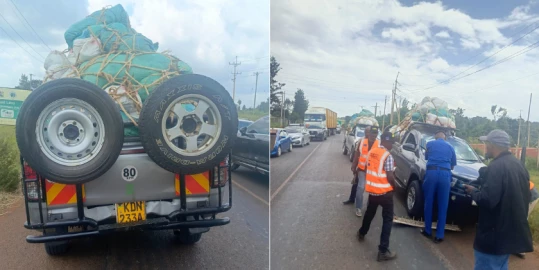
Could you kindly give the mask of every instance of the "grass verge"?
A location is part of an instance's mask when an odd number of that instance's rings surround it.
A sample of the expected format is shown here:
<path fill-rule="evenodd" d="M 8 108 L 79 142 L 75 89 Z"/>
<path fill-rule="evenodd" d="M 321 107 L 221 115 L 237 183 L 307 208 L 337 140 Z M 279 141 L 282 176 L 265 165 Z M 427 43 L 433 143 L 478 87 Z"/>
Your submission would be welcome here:
<path fill-rule="evenodd" d="M 539 207 L 536 206 L 532 212 L 529 218 L 529 223 L 533 238 L 534 242 L 539 245 Z M 531 180 L 535 185 L 538 189 L 539 187 L 539 170 L 535 169 L 530 169 L 529 171 Z"/>
<path fill-rule="evenodd" d="M 12 126 L 0 126 L 0 192 L 15 192 L 19 188 L 20 182 L 20 176 L 19 153 L 15 137 L 15 128 Z"/>
<path fill-rule="evenodd" d="M 253 109 L 245 109 L 247 110 L 242 110 L 238 111 L 238 115 L 240 119 L 246 119 L 251 121 L 255 121 L 265 116 L 268 116 L 269 114 L 268 112 L 264 112 L 259 110 Z"/>

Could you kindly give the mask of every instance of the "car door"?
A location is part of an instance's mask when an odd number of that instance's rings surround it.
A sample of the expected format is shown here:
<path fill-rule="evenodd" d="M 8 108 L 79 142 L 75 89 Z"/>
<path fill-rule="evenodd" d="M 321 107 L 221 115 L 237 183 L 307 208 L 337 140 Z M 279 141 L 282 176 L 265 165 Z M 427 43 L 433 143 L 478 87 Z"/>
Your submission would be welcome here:
<path fill-rule="evenodd" d="M 301 130 L 304 140 L 305 143 L 310 143 L 310 136 L 308 130 L 306 128 L 302 128 Z"/>
<path fill-rule="evenodd" d="M 281 142 L 282 151 L 286 151 L 288 150 L 290 146 L 291 140 L 289 140 L 287 132 L 285 130 L 281 130 L 279 137 L 279 138 Z"/>
<path fill-rule="evenodd" d="M 269 160 L 270 150 L 268 146 L 270 142 L 269 120 L 266 125 L 265 121 L 264 123 L 265 125 L 261 125 L 261 126 L 255 135 L 256 138 L 252 146 L 253 150 L 253 157 L 256 162 L 256 166 L 266 171 L 269 171 Z"/>
<path fill-rule="evenodd" d="M 395 172 L 396 176 L 406 185 L 411 173 L 411 168 L 416 165 L 419 160 L 419 142 L 420 136 L 419 132 L 413 130 L 405 134 L 403 141 L 402 139 L 402 144 L 398 145 L 397 149 L 398 153 L 394 158 L 397 165 Z M 414 149 L 405 149 L 405 145 L 410 145 Z"/>

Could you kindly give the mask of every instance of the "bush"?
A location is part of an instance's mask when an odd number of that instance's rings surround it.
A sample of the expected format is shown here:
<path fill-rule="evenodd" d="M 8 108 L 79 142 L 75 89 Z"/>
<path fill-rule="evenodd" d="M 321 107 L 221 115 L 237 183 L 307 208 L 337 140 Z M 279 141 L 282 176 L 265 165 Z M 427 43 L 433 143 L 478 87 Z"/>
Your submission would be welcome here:
<path fill-rule="evenodd" d="M 526 160 L 526 169 L 527 167 L 528 171 L 539 170 L 537 167 L 537 159 L 535 158 L 531 158 L 527 157 Z"/>
<path fill-rule="evenodd" d="M 20 182 L 20 175 L 19 152 L 16 143 L 13 127 L 0 127 L 0 191 L 13 192 L 17 190 L 19 186 Z"/>

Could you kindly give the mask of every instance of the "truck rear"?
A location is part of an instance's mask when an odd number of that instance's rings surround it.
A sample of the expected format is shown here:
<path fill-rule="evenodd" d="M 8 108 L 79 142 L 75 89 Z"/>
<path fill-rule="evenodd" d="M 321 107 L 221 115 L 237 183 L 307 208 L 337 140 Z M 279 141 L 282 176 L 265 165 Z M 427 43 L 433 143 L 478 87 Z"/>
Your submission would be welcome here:
<path fill-rule="evenodd" d="M 112 167 L 104 174 L 96 179 L 86 183 L 73 185 L 56 183 L 48 180 L 38 174 L 21 158 L 23 186 L 27 220 L 24 225 L 28 229 L 40 231 L 42 235 L 26 237 L 28 243 L 44 243 L 46 251 L 49 255 L 56 255 L 66 252 L 68 247 L 68 240 L 127 230 L 172 230 L 181 243 L 191 244 L 200 240 L 202 233 L 208 232 L 210 227 L 225 225 L 230 222 L 229 218 L 217 218 L 216 214 L 228 211 L 232 207 L 229 156 L 212 170 L 197 174 L 190 175 L 174 174 L 162 168 L 150 159 L 138 139 L 131 138 L 125 141 L 120 155 Z"/>

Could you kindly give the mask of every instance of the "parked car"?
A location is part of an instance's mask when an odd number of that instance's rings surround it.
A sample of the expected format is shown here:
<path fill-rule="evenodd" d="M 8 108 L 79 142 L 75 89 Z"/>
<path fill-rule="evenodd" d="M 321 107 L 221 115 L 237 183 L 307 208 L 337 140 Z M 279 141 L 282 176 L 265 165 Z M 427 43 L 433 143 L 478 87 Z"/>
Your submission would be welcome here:
<path fill-rule="evenodd" d="M 269 174 L 269 150 L 268 146 L 269 142 L 269 127 L 270 121 L 269 116 L 265 116 L 247 126 L 242 127 L 239 131 L 232 153 L 232 162 L 231 169 L 236 170 L 240 165 L 250 169 L 254 170 L 263 174 Z"/>
<path fill-rule="evenodd" d="M 341 132 L 341 126 L 337 126 L 336 131 L 337 134 L 340 134 Z"/>
<path fill-rule="evenodd" d="M 278 157 L 282 155 L 283 151 L 293 152 L 292 151 L 292 140 L 290 136 L 288 134 L 285 129 L 279 129 L 271 129 L 270 134 L 271 137 L 270 146 L 273 145 L 273 149 L 270 156 L 274 156 Z"/>
<path fill-rule="evenodd" d="M 302 147 L 310 144 L 310 135 L 306 128 L 302 126 L 289 126 L 285 128 L 285 130 L 290 136 L 292 140 L 292 145 L 295 146 L 300 146 Z"/>
<path fill-rule="evenodd" d="M 310 124 L 312 125 L 308 125 L 307 128 L 309 131 L 310 136 L 311 140 L 318 140 L 322 141 L 327 139 L 328 135 L 328 133 L 326 129 L 324 127 L 316 125 Z"/>
<path fill-rule="evenodd" d="M 407 132 L 395 143 L 391 152 L 394 158 L 396 166 L 395 173 L 397 187 L 406 190 L 406 206 L 409 216 L 414 217 L 423 217 L 423 195 L 422 186 L 426 169 L 425 151 L 427 142 L 434 140 L 434 134 L 440 127 L 422 123 L 414 123 L 409 128 Z M 486 166 L 482 159 L 465 140 L 454 136 L 454 130 L 445 128 L 446 136 L 446 141 L 454 147 L 457 159 L 457 164 L 452 172 L 452 177 L 450 203 L 450 207 L 456 207 L 460 210 L 466 210 L 461 207 L 473 207 L 474 204 L 471 198 L 465 191 L 461 184 L 466 184 L 479 187 L 479 185 L 476 181 L 479 175 L 479 168 Z"/>
<path fill-rule="evenodd" d="M 358 126 L 360 125 L 353 127 L 351 131 L 345 136 L 342 148 L 342 151 L 343 155 L 348 155 L 351 162 L 353 161 L 354 150 L 359 140 L 365 136 L 365 132 L 364 131 L 365 127 L 363 126 Z"/>
<path fill-rule="evenodd" d="M 243 119 L 239 119 L 238 122 L 238 130 L 239 130 L 244 127 L 246 127 L 252 124 L 254 122 L 249 120 Z"/>

